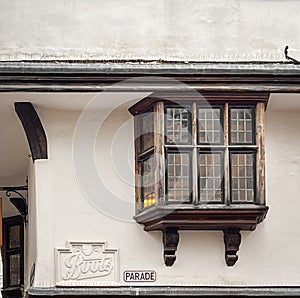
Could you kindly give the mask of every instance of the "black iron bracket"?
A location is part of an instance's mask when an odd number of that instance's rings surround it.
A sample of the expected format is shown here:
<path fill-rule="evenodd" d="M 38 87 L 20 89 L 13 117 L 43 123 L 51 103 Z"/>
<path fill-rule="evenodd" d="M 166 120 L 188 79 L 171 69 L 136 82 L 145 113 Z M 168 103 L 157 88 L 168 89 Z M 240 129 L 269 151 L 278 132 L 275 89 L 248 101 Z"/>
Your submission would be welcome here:
<path fill-rule="evenodd" d="M 0 187 L 0 191 L 6 191 L 6 197 L 9 198 L 10 202 L 14 205 L 21 215 L 25 223 L 27 223 L 28 206 L 27 203 L 26 199 L 22 193 L 20 192 L 25 190 L 27 195 L 28 193 L 28 185 L 24 185 L 22 186 L 8 186 Z"/>

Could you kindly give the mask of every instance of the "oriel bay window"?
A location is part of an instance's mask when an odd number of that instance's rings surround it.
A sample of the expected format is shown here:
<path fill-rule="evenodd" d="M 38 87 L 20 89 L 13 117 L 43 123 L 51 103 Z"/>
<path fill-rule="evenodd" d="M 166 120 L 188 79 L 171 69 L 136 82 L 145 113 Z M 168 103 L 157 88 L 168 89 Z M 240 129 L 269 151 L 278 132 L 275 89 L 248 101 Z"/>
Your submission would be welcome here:
<path fill-rule="evenodd" d="M 220 230 L 224 231 L 225 259 L 228 266 L 234 265 L 238 258 L 237 253 L 241 240 L 240 230 L 253 230 L 265 218 L 268 208 L 265 204 L 264 149 L 264 117 L 268 94 L 242 94 L 224 95 L 208 94 L 204 97 L 196 98 L 192 96 L 168 96 L 143 99 L 129 109 L 134 116 L 135 123 L 136 185 L 136 221 L 144 225 L 146 231 L 159 230 L 163 231 L 164 259 L 167 266 L 173 265 L 179 238 L 178 230 Z"/>

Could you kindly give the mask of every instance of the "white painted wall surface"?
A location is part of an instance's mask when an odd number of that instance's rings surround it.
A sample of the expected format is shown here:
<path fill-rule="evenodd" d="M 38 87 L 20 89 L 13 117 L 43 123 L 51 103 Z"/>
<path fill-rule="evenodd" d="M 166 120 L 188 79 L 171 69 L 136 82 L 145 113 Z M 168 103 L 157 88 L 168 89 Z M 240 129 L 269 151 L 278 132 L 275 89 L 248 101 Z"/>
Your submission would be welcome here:
<path fill-rule="evenodd" d="M 107 241 L 109 247 L 120 249 L 120 274 L 125 270 L 151 269 L 157 271 L 157 285 L 299 285 L 300 274 L 300 238 L 299 229 L 300 221 L 298 213 L 300 206 L 299 196 L 300 164 L 300 110 L 275 110 L 272 97 L 267 114 L 266 140 L 267 150 L 267 204 L 271 207 L 266 219 L 254 232 L 242 232 L 242 242 L 239 253 L 239 260 L 233 268 L 227 267 L 224 261 L 224 248 L 222 232 L 192 231 L 180 232 L 180 241 L 177 252 L 177 259 L 173 267 L 166 267 L 163 262 L 161 232 L 144 232 L 142 227 L 133 221 L 125 222 L 105 215 L 89 202 L 80 189 L 74 170 L 72 155 L 72 145 L 75 128 L 81 112 L 37 108 L 46 130 L 49 143 L 49 160 L 35 161 L 36 195 L 36 235 L 37 243 L 35 287 L 54 287 L 54 248 L 65 248 L 66 241 Z M 132 143 L 133 139 L 132 120 L 125 105 L 110 114 L 99 133 L 95 144 L 94 161 L 99 170 L 104 167 L 105 178 L 112 195 L 104 195 L 104 188 L 98 190 L 99 202 L 112 202 L 114 193 L 123 199 L 131 202 L 133 214 L 134 189 L 127 184 L 134 180 Z M 112 160 L 118 160 L 118 147 L 123 151 L 123 162 L 113 170 Z M 92 130 L 103 114 L 103 109 L 97 112 L 98 120 L 85 121 Z M 91 172 L 87 166 L 85 174 L 92 180 Z M 107 100 L 104 104 L 111 104 L 112 100 Z M 122 181 L 125 172 L 127 182 Z M 86 140 L 82 140 L 82 146 L 86 145 Z M 84 162 L 89 156 L 82 156 Z M 86 130 L 87 137 L 90 130 Z M 125 284 L 120 278 L 120 283 Z"/>
<path fill-rule="evenodd" d="M 38 239 L 36 234 L 37 228 L 36 217 L 37 219 L 36 208 L 37 204 L 36 197 L 36 188 L 35 173 L 35 169 L 34 164 L 30 161 L 28 164 L 28 199 L 27 197 L 28 210 L 27 221 L 28 221 L 24 227 L 24 288 L 30 286 L 30 277 L 33 273 L 36 260 Z"/>
<path fill-rule="evenodd" d="M 279 1 L 275 0 L 217 0 L 205 1 L 183 0 L 139 0 L 31 0 L 27 1 L 17 0 L 2 0 L 0 15 L 0 60 L 49 59 L 93 59 L 107 60 L 128 59 L 218 61 L 251 61 L 284 60 L 283 49 L 287 45 L 296 50 L 293 54 L 300 57 L 300 31 L 299 20 L 300 2 L 292 0 Z"/>

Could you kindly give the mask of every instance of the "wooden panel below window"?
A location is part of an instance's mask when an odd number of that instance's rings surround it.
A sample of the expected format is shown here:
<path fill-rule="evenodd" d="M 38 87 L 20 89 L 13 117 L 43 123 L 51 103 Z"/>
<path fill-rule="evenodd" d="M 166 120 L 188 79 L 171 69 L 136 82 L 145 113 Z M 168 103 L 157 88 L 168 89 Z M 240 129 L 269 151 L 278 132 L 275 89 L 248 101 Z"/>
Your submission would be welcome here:
<path fill-rule="evenodd" d="M 146 210 L 136 216 L 135 219 L 138 223 L 143 224 L 146 231 L 161 230 L 168 228 L 176 228 L 180 230 L 221 230 L 234 228 L 235 229 L 253 231 L 259 223 L 263 221 L 268 211 L 268 206 L 259 206 L 257 205 L 249 208 L 244 207 L 228 208 L 221 207 L 217 208 L 208 208 L 184 207 L 172 209 L 168 206 L 162 206 Z"/>

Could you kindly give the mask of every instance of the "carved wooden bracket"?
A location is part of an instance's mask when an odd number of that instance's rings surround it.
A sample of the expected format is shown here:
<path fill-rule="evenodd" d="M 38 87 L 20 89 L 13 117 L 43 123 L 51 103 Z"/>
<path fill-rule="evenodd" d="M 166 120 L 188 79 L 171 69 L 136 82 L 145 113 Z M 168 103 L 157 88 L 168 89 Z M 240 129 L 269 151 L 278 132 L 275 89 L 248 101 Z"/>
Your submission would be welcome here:
<path fill-rule="evenodd" d="M 268 207 L 258 205 L 251 208 L 241 208 L 235 207 L 218 209 L 214 208 L 208 209 L 192 208 L 183 207 L 175 209 L 171 212 L 169 206 L 160 206 L 148 209 L 134 217 L 138 223 L 143 224 L 146 231 L 163 231 L 164 257 L 164 261 L 167 266 L 172 266 L 176 259 L 175 254 L 179 240 L 178 230 L 222 230 L 224 234 L 225 254 L 225 261 L 228 266 L 233 266 L 238 259 L 237 253 L 241 242 L 241 236 L 240 231 L 243 230 L 253 231 L 259 223 L 263 221 L 268 211 Z"/>
<path fill-rule="evenodd" d="M 225 253 L 225 259 L 227 266 L 233 266 L 236 262 L 238 259 L 237 251 L 238 252 L 241 241 L 241 238 L 240 229 L 232 228 L 228 229 L 223 230 L 224 235 Z"/>
<path fill-rule="evenodd" d="M 167 229 L 163 229 L 163 235 L 164 255 L 164 261 L 166 266 L 172 266 L 174 263 L 176 259 L 176 255 L 175 255 L 177 248 L 179 240 L 178 228 L 165 228 Z"/>
<path fill-rule="evenodd" d="M 29 102 L 15 102 L 15 110 L 21 122 L 25 132 L 29 145 L 32 157 L 33 163 L 37 159 L 48 159 L 47 146 L 47 138 L 43 127 L 39 117 L 33 105 Z"/>

